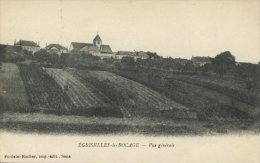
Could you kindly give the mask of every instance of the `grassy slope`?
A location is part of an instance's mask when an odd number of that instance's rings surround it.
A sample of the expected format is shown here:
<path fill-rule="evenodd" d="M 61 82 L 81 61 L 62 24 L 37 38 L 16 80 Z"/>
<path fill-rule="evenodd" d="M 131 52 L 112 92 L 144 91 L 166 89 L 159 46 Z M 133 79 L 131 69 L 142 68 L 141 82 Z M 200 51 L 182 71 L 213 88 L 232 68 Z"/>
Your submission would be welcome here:
<path fill-rule="evenodd" d="M 225 79 L 221 78 L 204 76 L 198 76 L 178 75 L 171 75 L 171 79 L 172 78 L 185 82 L 197 85 L 206 88 L 213 90 L 219 93 L 221 93 L 232 98 L 252 106 L 260 106 L 260 91 L 258 90 L 253 90 L 249 92 L 246 88 L 246 83 L 240 80 L 227 77 Z"/>
<path fill-rule="evenodd" d="M 198 79 L 202 80 L 200 76 L 190 76 L 182 77 L 184 75 L 167 73 L 168 72 L 163 73 L 159 71 L 151 71 L 147 70 L 145 71 L 116 71 L 116 73 L 123 76 L 139 82 L 152 88 L 164 94 L 174 100 L 188 107 L 195 108 L 198 114 L 200 119 L 211 120 L 228 120 L 247 119 L 255 116 L 259 110 L 258 108 L 238 99 L 230 97 L 230 92 L 226 91 L 225 87 L 223 87 L 224 83 L 227 88 L 229 88 L 228 85 L 234 83 L 233 87 L 237 85 L 236 81 L 226 81 L 221 84 L 217 85 L 211 82 L 213 78 L 206 80 L 205 77 L 202 83 Z M 223 88 L 221 91 L 215 91 L 219 87 Z M 238 92 L 240 91 L 239 87 L 236 87 Z M 217 83 L 222 81 L 214 81 Z"/>
<path fill-rule="evenodd" d="M 97 114 L 111 116 L 121 116 L 121 111 L 117 108 L 119 107 L 113 106 L 111 105 L 111 101 L 99 91 L 92 86 L 91 84 L 85 85 L 83 84 L 77 79 L 69 73 L 61 69 L 49 68 L 47 68 L 46 71 L 59 85 L 59 86 L 63 88 L 63 90 L 65 89 L 64 93 L 66 93 L 76 107 L 72 109 L 82 114 L 84 113 L 91 114 L 94 112 Z"/>
<path fill-rule="evenodd" d="M 43 69 L 36 65 L 32 64 L 21 63 L 19 64 L 18 65 L 20 70 L 21 78 L 23 79 L 28 97 L 29 97 L 29 102 L 32 107 L 32 110 L 39 111 L 44 111 L 49 112 L 49 111 L 57 113 L 65 113 L 69 110 L 74 107 L 73 103 L 72 103 L 67 95 L 63 93 L 63 90 L 59 86 Z"/>
<path fill-rule="evenodd" d="M 165 114 L 167 111 L 167 115 L 171 114 L 170 118 L 195 118 L 195 116 L 188 108 L 181 105 L 160 94 L 157 92 L 152 90 L 141 84 L 106 71 L 86 71 L 70 70 L 73 74 L 77 74 L 86 84 L 91 83 L 92 84 L 101 91 L 114 102 L 114 105 L 120 106 L 125 116 L 135 117 L 133 116 L 146 117 L 159 116 Z"/>
<path fill-rule="evenodd" d="M 9 63 L 2 63 L 2 65 L 0 71 L 0 111 L 7 110 L 11 111 L 9 110 L 23 111 L 30 107 L 24 85 L 22 80 L 19 74 L 19 70 L 17 66 L 15 64 Z"/>

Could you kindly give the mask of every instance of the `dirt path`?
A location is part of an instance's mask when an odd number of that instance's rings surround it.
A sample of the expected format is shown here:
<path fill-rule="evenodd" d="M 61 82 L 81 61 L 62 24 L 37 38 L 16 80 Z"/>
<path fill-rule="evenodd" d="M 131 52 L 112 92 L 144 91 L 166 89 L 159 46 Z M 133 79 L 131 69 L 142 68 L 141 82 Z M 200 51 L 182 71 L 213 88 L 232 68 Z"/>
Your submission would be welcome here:
<path fill-rule="evenodd" d="M 2 65 L 0 71 L 0 109 L 3 110 L 19 110 L 29 108 L 30 106 L 28 102 L 28 98 L 26 93 L 24 84 L 20 76 L 18 67 L 15 64 L 11 63 L 2 63 Z"/>

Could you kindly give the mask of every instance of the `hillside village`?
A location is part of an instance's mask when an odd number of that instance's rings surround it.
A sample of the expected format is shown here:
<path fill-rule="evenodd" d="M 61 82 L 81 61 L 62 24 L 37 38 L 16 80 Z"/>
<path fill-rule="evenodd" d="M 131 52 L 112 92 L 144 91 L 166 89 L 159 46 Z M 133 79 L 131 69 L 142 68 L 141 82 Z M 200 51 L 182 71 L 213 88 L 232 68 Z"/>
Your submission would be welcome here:
<path fill-rule="evenodd" d="M 12 45 L 0 44 L 0 51 L 4 54 L 11 56 L 18 55 L 18 56 L 23 54 L 23 52 L 28 53 L 33 55 L 37 52 L 41 50 L 45 50 L 49 54 L 61 56 L 61 54 L 75 54 L 86 53 L 100 58 L 101 60 L 106 59 L 111 59 L 120 60 L 125 57 L 130 57 L 134 59 L 136 61 L 139 59 L 146 59 L 150 58 L 152 59 L 155 57 L 150 55 L 149 56 L 148 52 L 140 51 L 118 51 L 116 52 L 112 51 L 112 49 L 110 45 L 103 44 L 101 37 L 100 37 L 98 33 L 94 38 L 92 42 L 93 43 L 75 42 L 71 42 L 69 48 L 67 47 L 62 46 L 61 44 L 53 43 L 48 44 L 46 43 L 45 47 L 40 47 L 40 46 L 39 42 L 24 40 L 14 41 L 14 45 Z M 192 57 L 191 60 L 194 66 L 197 67 L 201 67 L 208 63 L 211 63 L 211 58 L 209 57 L 201 57 L 197 56 L 199 57 Z M 180 64 L 184 64 L 188 61 L 185 61 L 185 59 L 178 58 L 180 59 L 176 59 Z M 159 56 L 154 56 L 157 57 Z"/>
<path fill-rule="evenodd" d="M 5 62 L 22 62 L 27 60 L 40 63 L 42 66 L 63 68 L 68 67 L 76 68 L 105 69 L 117 69 L 128 70 L 143 69 L 176 72 L 191 74 L 202 74 L 212 76 L 216 75 L 220 77 L 227 76 L 232 76 L 246 79 L 245 84 L 249 90 L 258 87 L 257 84 L 259 64 L 255 64 L 242 62 L 237 62 L 235 56 L 229 51 L 225 51 L 218 54 L 214 58 L 205 56 L 192 56 L 191 59 L 177 58 L 168 57 L 164 58 L 159 55 L 155 52 L 146 51 L 113 51 L 111 46 L 108 44 L 105 45 L 98 32 L 91 42 L 71 42 L 69 47 L 65 47 L 60 44 L 54 43 L 46 43 L 45 47 L 40 47 L 40 42 L 25 40 L 15 40 L 13 45 L 0 44 L 0 61 Z"/>
<path fill-rule="evenodd" d="M 0 45 L 1 49 L 6 49 L 7 52 L 12 51 L 10 52 L 17 53 L 21 52 L 21 50 L 25 50 L 32 53 L 33 54 L 40 50 L 41 49 L 46 49 L 48 53 L 53 54 L 58 54 L 59 56 L 63 53 L 71 53 L 75 54 L 76 53 L 85 52 L 94 56 L 98 56 L 102 59 L 107 58 L 117 59 L 121 59 L 124 57 L 131 57 L 135 59 L 136 61 L 138 58 L 142 59 L 146 59 L 150 57 L 145 53 L 147 52 L 139 51 L 123 51 L 113 52 L 110 46 L 110 45 L 103 44 L 101 37 L 100 37 L 98 33 L 94 38 L 92 43 L 72 42 L 71 43 L 69 47 L 70 48 L 67 48 L 59 44 L 53 44 L 55 43 L 48 44 L 43 48 L 40 47 L 39 42 L 38 43 L 33 41 L 23 40 L 19 40 L 17 43 L 15 40 L 14 45 L 6 45 L 2 44 Z"/>
<path fill-rule="evenodd" d="M 164 58 L 155 52 L 135 51 L 113 51 L 111 46 L 101 39 L 101 35 L 97 34 L 92 41 L 80 42 L 71 42 L 69 47 L 65 47 L 60 44 L 54 43 L 47 44 L 41 48 L 39 42 L 24 40 L 15 41 L 13 46 L 0 44 L 0 108 L 4 115 L 2 128 L 13 128 L 18 121 L 26 122 L 19 126 L 19 130 L 30 129 L 34 131 L 56 131 L 54 126 L 58 126 L 62 132 L 121 132 L 130 132 L 160 134 L 186 134 L 217 133 L 226 133 L 230 130 L 235 131 L 245 130 L 259 132 L 260 118 L 260 64 L 245 63 L 237 62 L 235 56 L 229 51 L 222 52 L 214 57 L 192 56 L 191 59 L 175 58 L 170 57 Z M 34 124 L 48 123 L 54 121 L 55 125 L 38 127 Z M 93 121 L 102 127 L 93 127 Z M 102 120 L 110 122 L 105 125 Z M 72 119 L 72 124 L 66 119 Z M 27 115 L 26 119 L 20 118 Z M 35 122 L 35 118 L 40 120 Z M 64 122 L 69 123 L 64 126 Z"/>

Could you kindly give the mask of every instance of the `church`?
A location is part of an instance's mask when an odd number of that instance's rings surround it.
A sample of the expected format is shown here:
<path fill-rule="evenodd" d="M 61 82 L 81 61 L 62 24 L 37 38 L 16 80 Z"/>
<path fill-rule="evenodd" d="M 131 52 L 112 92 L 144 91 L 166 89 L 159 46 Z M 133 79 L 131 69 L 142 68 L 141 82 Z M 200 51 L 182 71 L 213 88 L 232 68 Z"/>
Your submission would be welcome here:
<path fill-rule="evenodd" d="M 86 52 L 95 56 L 99 56 L 101 59 L 108 58 L 115 58 L 115 54 L 112 51 L 111 47 L 108 45 L 106 45 L 102 44 L 102 40 L 99 35 L 98 32 L 97 34 L 93 40 L 93 43 L 87 43 L 75 42 L 71 42 L 69 49 L 69 52 Z"/>

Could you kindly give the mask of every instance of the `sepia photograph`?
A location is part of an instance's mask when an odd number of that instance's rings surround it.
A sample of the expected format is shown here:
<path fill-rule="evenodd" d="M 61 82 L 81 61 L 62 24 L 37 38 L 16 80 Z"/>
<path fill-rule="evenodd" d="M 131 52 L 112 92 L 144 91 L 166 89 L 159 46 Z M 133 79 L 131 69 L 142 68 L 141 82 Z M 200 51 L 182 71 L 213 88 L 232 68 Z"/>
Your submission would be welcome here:
<path fill-rule="evenodd" d="M 0 0 L 0 146 L 0 162 L 116 162 L 152 162 L 207 163 L 230 162 L 243 163 L 260 163 L 260 0 L 189 0 L 185 1 L 175 0 L 96 0 Z M 104 158 L 99 157 L 103 153 Z"/>

